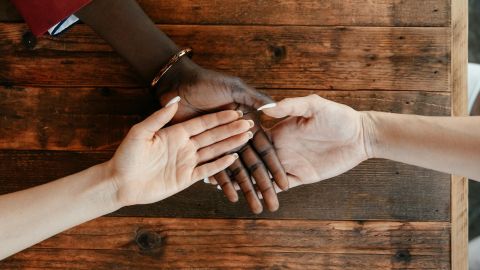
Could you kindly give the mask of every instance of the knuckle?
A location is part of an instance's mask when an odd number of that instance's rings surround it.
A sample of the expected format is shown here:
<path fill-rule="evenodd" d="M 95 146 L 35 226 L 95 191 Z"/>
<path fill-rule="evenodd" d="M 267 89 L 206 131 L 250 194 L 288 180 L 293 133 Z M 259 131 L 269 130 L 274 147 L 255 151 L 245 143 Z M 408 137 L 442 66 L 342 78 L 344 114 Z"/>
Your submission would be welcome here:
<path fill-rule="evenodd" d="M 276 154 L 274 148 L 270 145 L 268 145 L 268 146 L 262 149 L 258 152 L 259 156 L 263 158 L 274 156 L 276 156 Z"/>
<path fill-rule="evenodd" d="M 261 162 L 257 162 L 249 166 L 248 167 L 250 171 L 251 172 L 253 173 L 259 169 L 261 169 L 265 170 L 265 167 L 263 163 Z"/>
<path fill-rule="evenodd" d="M 266 185 L 262 187 L 260 187 L 260 191 L 263 195 L 264 194 L 268 193 L 273 192 L 275 193 L 273 189 L 273 187 L 270 183 L 269 185 Z"/>

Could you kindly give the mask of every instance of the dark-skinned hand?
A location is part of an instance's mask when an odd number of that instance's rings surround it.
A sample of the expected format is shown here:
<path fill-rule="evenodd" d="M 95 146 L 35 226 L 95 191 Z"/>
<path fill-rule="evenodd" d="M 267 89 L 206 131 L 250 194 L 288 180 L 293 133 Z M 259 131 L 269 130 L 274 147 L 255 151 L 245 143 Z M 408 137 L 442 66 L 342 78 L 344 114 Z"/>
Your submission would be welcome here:
<path fill-rule="evenodd" d="M 279 204 L 272 180 L 269 175 L 270 172 L 276 185 L 283 190 L 288 189 L 288 183 L 287 176 L 279 160 L 271 143 L 258 122 L 258 113 L 256 109 L 266 104 L 274 103 L 272 99 L 250 87 L 238 78 L 226 75 L 200 67 L 187 58 L 183 58 L 180 62 L 175 65 L 160 82 L 157 89 L 160 96 L 160 101 L 163 106 L 173 97 L 178 96 L 182 97 L 178 111 L 174 118 L 177 122 L 187 120 L 199 115 L 226 109 L 233 109 L 242 110 L 246 118 L 254 120 L 256 124 L 252 130 L 254 136 L 250 142 L 238 150 L 240 158 L 227 170 L 215 175 L 215 179 L 222 188 L 227 198 L 233 202 L 238 201 L 238 195 L 233 185 L 234 181 L 238 183 L 253 213 L 258 214 L 263 211 L 263 207 L 257 195 L 258 190 L 261 194 L 269 211 L 275 211 L 279 208 Z M 251 182 L 253 177 L 256 183 Z"/>

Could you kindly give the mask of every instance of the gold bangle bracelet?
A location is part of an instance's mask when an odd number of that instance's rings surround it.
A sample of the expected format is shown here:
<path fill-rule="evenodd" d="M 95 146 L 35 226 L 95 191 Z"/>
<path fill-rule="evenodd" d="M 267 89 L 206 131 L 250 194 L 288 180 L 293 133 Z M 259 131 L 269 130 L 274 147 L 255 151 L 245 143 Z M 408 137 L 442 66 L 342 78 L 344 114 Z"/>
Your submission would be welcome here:
<path fill-rule="evenodd" d="M 190 48 L 186 48 L 177 53 L 173 56 L 172 56 L 168 62 L 157 74 L 154 78 L 151 83 L 151 87 L 154 87 L 159 81 L 169 70 L 176 63 L 184 56 L 186 55 L 191 58 L 192 53 L 192 49 Z"/>

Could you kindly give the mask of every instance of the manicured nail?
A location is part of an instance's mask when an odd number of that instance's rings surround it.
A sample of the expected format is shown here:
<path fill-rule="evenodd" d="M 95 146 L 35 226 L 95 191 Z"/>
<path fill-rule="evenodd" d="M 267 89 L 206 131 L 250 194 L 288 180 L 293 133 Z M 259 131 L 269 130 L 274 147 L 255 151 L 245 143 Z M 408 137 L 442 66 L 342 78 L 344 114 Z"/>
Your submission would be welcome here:
<path fill-rule="evenodd" d="M 254 127 L 255 124 L 253 120 L 248 120 L 248 122 L 251 128 Z"/>
<path fill-rule="evenodd" d="M 206 184 L 210 184 L 209 178 L 207 177 L 208 178 L 204 178 L 203 182 Z"/>
<path fill-rule="evenodd" d="M 165 107 L 168 107 L 174 104 L 179 102 L 181 100 L 180 96 L 176 96 L 176 97 L 172 99 L 167 103 Z"/>
<path fill-rule="evenodd" d="M 239 158 L 239 157 L 238 153 L 235 153 L 231 155 L 233 156 L 235 160 Z"/>
<path fill-rule="evenodd" d="M 235 111 L 239 114 L 239 117 L 243 117 L 244 114 L 243 111 L 239 110 Z"/>
<path fill-rule="evenodd" d="M 217 185 L 217 189 L 219 190 L 223 190 L 222 189 L 220 185 Z"/>
<path fill-rule="evenodd" d="M 247 133 L 249 140 L 253 138 L 253 133 L 250 131 L 248 132 Z"/>
<path fill-rule="evenodd" d="M 277 106 L 277 103 L 272 103 L 264 105 L 257 109 L 259 111 L 261 111 L 265 109 L 273 108 Z"/>

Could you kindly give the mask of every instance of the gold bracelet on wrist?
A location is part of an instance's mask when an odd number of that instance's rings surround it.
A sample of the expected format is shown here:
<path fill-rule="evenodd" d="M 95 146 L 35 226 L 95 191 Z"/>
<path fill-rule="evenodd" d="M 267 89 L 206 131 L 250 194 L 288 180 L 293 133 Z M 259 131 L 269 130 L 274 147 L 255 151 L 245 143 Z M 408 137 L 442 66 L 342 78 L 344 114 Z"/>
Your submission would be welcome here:
<path fill-rule="evenodd" d="M 168 70 L 172 68 L 173 65 L 179 61 L 182 57 L 186 55 L 187 55 L 190 59 L 192 54 L 192 50 L 191 48 L 187 48 L 180 51 L 171 57 L 167 64 L 160 70 L 154 78 L 151 83 L 151 86 L 154 87 L 159 81 L 168 71 Z"/>

